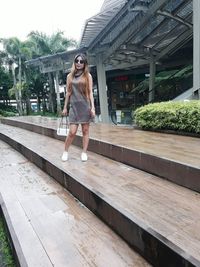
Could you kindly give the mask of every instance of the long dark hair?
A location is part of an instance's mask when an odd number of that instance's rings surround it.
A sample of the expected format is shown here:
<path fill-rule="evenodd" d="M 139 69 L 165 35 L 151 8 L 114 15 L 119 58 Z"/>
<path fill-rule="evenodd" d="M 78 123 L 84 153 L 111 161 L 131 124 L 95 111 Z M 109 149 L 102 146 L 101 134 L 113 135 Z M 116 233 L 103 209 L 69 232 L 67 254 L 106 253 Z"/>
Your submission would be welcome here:
<path fill-rule="evenodd" d="M 75 76 L 77 71 L 76 67 L 75 62 L 78 57 L 82 57 L 81 58 L 84 62 L 83 74 L 82 75 L 80 80 L 79 81 L 79 88 L 83 95 L 85 95 L 88 99 L 89 97 L 89 70 L 87 58 L 85 54 L 80 53 L 75 56 L 72 66 L 71 71 L 68 77 L 69 79 L 69 87 L 68 89 L 71 94 L 72 90 L 72 81 Z"/>

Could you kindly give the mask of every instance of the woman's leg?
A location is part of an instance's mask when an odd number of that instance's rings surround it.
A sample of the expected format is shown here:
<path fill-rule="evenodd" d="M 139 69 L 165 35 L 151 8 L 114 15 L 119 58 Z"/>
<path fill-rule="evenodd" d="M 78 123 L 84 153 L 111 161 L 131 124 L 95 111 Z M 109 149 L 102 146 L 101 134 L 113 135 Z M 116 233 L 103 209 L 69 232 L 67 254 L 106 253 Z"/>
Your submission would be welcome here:
<path fill-rule="evenodd" d="M 83 145 L 83 152 L 86 153 L 87 151 L 88 146 L 89 142 L 89 123 L 84 123 L 86 124 L 81 124 L 82 129 L 83 141 L 82 139 Z"/>
<path fill-rule="evenodd" d="M 70 124 L 69 129 L 69 133 L 67 137 L 66 138 L 64 148 L 65 146 L 65 151 L 68 151 L 69 148 L 74 139 L 75 136 L 77 132 L 78 126 L 78 124 Z"/>

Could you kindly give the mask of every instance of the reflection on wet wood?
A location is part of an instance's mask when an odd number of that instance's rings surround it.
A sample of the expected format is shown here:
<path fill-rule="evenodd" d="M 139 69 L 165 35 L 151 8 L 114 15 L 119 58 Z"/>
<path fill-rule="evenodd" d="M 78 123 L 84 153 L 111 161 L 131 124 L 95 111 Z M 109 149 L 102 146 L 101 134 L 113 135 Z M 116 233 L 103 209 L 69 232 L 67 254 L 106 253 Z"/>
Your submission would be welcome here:
<path fill-rule="evenodd" d="M 46 158 L 54 163 L 62 169 L 76 177 L 80 181 L 84 183 L 104 196 L 123 210 L 144 223 L 178 246 L 185 252 L 199 260 L 200 243 L 199 219 L 200 195 L 187 189 L 183 188 L 154 176 L 120 163 L 89 152 L 89 161 L 85 163 L 80 162 L 80 149 L 76 147 L 71 147 L 70 152 L 70 158 L 68 162 L 63 163 L 59 160 L 63 149 L 63 143 L 57 140 L 18 129 L 6 126 L 0 129 L 4 133 L 9 135 L 30 148 L 34 151 L 38 152 Z M 188 165 L 200 169 L 200 153 L 199 149 L 200 139 L 198 138 L 140 131 L 127 128 L 97 124 L 90 127 L 91 135 L 94 139 L 147 153 L 151 155 L 158 156 L 163 159 L 169 159 L 186 165 L 185 171 L 189 169 Z M 56 121 L 39 117 L 37 118 L 18 118 L 15 120 L 30 120 L 30 122 L 52 128 L 56 128 Z M 176 178 L 184 181 L 192 179 L 183 169 Z M 153 162 L 147 156 L 144 160 L 145 165 L 152 165 Z M 170 173 L 171 169 L 178 171 L 177 165 L 172 164 L 171 168 L 166 169 L 166 172 Z M 200 176 L 196 172 L 196 178 L 193 182 L 198 184 Z M 157 163 L 154 167 L 163 171 Z M 116 149 L 115 156 L 121 151 Z"/>
<path fill-rule="evenodd" d="M 123 266 L 128 266 L 145 267 L 151 266 L 136 253 L 122 240 L 94 215 L 51 178 L 28 161 L 22 156 L 4 143 L 0 142 L 1 157 L 0 160 L 0 190 L 2 194 L 13 224 L 23 252 L 26 258 L 29 267 L 52 266 L 60 267 L 73 266 L 79 267 L 86 266 Z M 35 135 L 32 140 L 29 138 L 30 146 L 37 147 L 42 152 L 46 146 L 44 139 L 40 141 L 36 137 L 37 146 L 34 141 Z M 54 149 L 55 143 L 49 143 L 47 157 L 50 153 L 52 157 L 58 161 L 58 155 L 56 155 Z M 28 135 L 23 137 L 27 140 Z M 10 133 L 13 131 L 7 129 Z M 15 132 L 16 136 L 19 133 Z M 62 144 L 59 144 L 60 149 Z"/>
<path fill-rule="evenodd" d="M 93 139 L 109 143 L 110 144 L 121 146 L 127 148 L 136 150 L 147 153 L 164 158 L 166 158 L 194 166 L 200 167 L 200 138 L 185 136 L 170 134 L 165 134 L 156 132 L 142 131 L 134 129 L 130 127 L 124 127 L 116 126 L 108 124 L 100 124 L 91 124 L 90 131 L 91 139 Z M 25 117 L 17 117 L 10 119 L 4 119 L 12 124 L 12 122 L 23 122 L 28 123 L 33 126 L 36 125 L 43 126 L 52 129 L 50 128 L 56 129 L 58 124 L 58 120 L 50 118 L 38 116 L 31 116 Z M 80 127 L 77 133 L 81 135 Z"/>
<path fill-rule="evenodd" d="M 139 169 L 171 181 L 177 184 L 199 192 L 200 192 L 200 153 L 198 149 L 200 143 L 200 139 L 198 138 L 168 134 L 155 133 L 136 130 L 132 128 L 112 126 L 113 125 L 97 124 L 91 124 L 90 130 L 91 136 L 88 150 Z M 58 124 L 58 120 L 39 116 L 40 117 L 19 117 L 8 119 L 2 119 L 3 122 L 7 124 L 22 128 L 64 141 L 64 137 L 56 136 L 56 124 Z M 82 147 L 82 141 L 80 129 L 73 143 L 78 147 Z"/>

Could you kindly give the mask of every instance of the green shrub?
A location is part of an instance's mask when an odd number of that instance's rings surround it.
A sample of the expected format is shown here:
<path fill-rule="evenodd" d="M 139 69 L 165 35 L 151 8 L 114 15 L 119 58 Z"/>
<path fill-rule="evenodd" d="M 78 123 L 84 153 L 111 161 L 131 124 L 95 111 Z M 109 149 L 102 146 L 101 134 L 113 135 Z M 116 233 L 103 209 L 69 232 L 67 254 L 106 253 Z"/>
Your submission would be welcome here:
<path fill-rule="evenodd" d="M 0 108 L 0 116 L 6 117 L 15 116 L 17 115 L 15 114 L 17 113 L 8 111 L 4 110 L 1 110 Z"/>
<path fill-rule="evenodd" d="M 185 132 L 192 133 L 200 133 L 200 101 L 198 100 L 186 101 L 188 102 L 180 101 L 176 101 L 163 102 L 151 104 L 146 105 L 137 109 L 134 114 L 134 118 L 136 125 L 144 129 L 155 130 L 172 130 Z"/>
<path fill-rule="evenodd" d="M 14 259 L 12 253 L 11 246 L 10 248 L 9 242 L 6 231 L 4 225 L 3 220 L 0 216 L 0 266 L 4 266 L 13 267 L 17 265 L 14 263 Z"/>
<path fill-rule="evenodd" d="M 6 111 L 9 112 L 18 113 L 17 109 L 16 108 L 16 107 L 10 105 L 6 105 L 2 103 L 0 103 L 0 110 Z"/>
<path fill-rule="evenodd" d="M 16 108 L 10 105 L 7 105 L 0 103 L 0 116 L 6 117 L 11 116 L 16 116 L 17 112 L 18 113 Z"/>

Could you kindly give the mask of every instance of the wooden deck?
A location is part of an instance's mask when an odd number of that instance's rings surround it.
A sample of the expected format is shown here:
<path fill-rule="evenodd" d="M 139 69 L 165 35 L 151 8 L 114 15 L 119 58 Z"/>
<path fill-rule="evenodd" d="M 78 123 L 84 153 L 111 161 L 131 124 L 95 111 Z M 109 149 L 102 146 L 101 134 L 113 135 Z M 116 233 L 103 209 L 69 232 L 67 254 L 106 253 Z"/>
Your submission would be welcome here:
<path fill-rule="evenodd" d="M 128 127 L 119 127 L 111 125 L 99 124 L 91 124 L 89 150 L 106 157 L 147 172 L 166 179 L 180 185 L 191 189 L 200 192 L 200 153 L 199 149 L 200 145 L 200 138 L 170 134 L 166 134 L 143 131 L 138 130 Z M 20 117 L 12 119 L 3 119 L 2 122 L 11 125 L 19 127 L 64 141 L 64 137 L 58 137 L 56 134 L 56 129 L 58 124 L 58 120 L 39 116 L 40 117 Z M 82 145 L 81 132 L 79 131 L 77 136 L 74 141 L 74 145 L 81 147 Z"/>
<path fill-rule="evenodd" d="M 92 123 L 90 129 L 90 133 L 91 139 L 102 141 L 110 144 L 136 150 L 164 158 L 166 158 L 189 165 L 200 167 L 200 138 L 170 134 L 166 134 L 162 133 L 145 131 L 136 130 L 131 127 L 127 127 L 117 126 L 109 124 L 96 124 Z M 39 116 L 30 116 L 28 117 L 17 117 L 13 119 L 16 121 L 23 122 L 38 125 L 52 129 L 56 129 L 58 124 L 58 120 Z M 82 135 L 79 128 L 78 134 Z"/>
<path fill-rule="evenodd" d="M 59 181 L 64 184 L 69 191 L 81 200 L 95 213 L 119 233 L 126 241 L 140 252 L 144 253 L 150 248 L 149 253 L 157 258 L 153 259 L 153 265 L 163 267 L 168 266 L 180 267 L 179 262 L 189 261 L 188 266 L 200 266 L 200 198 L 200 194 L 154 175 L 132 167 L 93 152 L 89 152 L 89 160 L 85 164 L 80 161 L 81 148 L 74 146 L 70 147 L 70 161 L 63 163 L 60 159 L 63 148 L 63 142 L 52 138 L 19 128 L 4 125 L 0 125 L 0 136 L 33 161 L 36 156 L 35 163 Z M 93 124 L 91 128 L 91 141 L 107 143 L 132 150 L 136 149 L 145 153 L 180 163 L 187 167 L 193 167 L 199 170 L 200 166 L 200 154 L 199 149 L 200 139 L 196 138 L 164 134 L 140 131 L 125 127 L 119 127 L 108 125 Z M 57 121 L 39 117 L 31 118 L 17 118 L 16 120 L 56 130 Z M 108 207 L 112 207 L 140 228 L 138 233 L 143 234 L 138 239 L 127 231 L 134 228 L 132 223 L 126 232 L 123 219 Z M 175 255 L 180 255 L 181 259 L 172 258 L 170 265 L 165 257 L 168 253 L 167 246 Z M 105 201 L 105 206 L 99 205 L 94 195 L 98 196 L 98 201 Z M 152 251 L 154 245 L 160 249 L 160 253 Z M 117 223 L 111 222 L 114 216 L 118 216 Z M 147 234 L 151 235 L 152 239 L 147 239 Z M 145 237 L 147 243 L 152 242 L 145 247 Z M 156 260 L 161 261 L 156 265 Z"/>
<path fill-rule="evenodd" d="M 1 153 L 0 162 L 0 192 L 2 196 L 1 203 L 6 211 L 12 236 L 15 240 L 16 249 L 20 260 L 21 267 L 47 267 L 53 266 L 57 267 L 108 266 L 119 266 L 124 267 L 128 266 L 143 267 L 150 267 L 150 265 L 135 252 L 119 237 L 93 214 L 74 198 L 61 186 L 54 180 L 17 152 L 8 145 L 0 141 L 0 149 Z"/>

